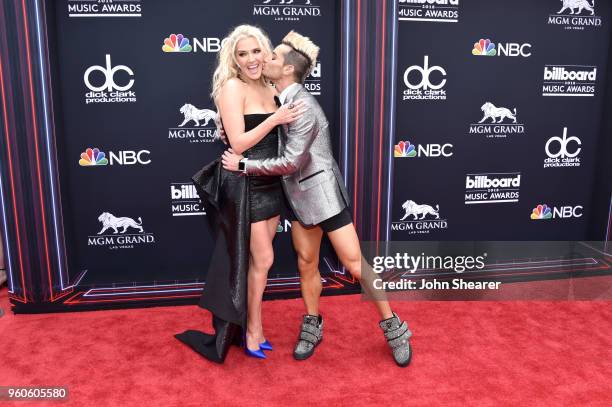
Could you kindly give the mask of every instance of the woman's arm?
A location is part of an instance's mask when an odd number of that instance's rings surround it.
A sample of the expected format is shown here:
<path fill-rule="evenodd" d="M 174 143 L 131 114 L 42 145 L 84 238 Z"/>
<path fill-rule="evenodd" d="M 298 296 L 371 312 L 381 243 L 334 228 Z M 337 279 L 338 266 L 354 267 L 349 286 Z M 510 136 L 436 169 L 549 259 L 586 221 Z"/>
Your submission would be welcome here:
<path fill-rule="evenodd" d="M 223 86 L 219 95 L 217 102 L 218 109 L 222 120 L 224 130 L 231 146 L 234 152 L 241 154 L 256 144 L 268 134 L 272 129 L 278 125 L 292 122 L 301 116 L 303 112 L 301 109 L 302 104 L 294 104 L 294 109 L 289 109 L 289 106 L 283 106 L 252 130 L 245 132 L 244 119 L 245 85 L 238 79 L 230 79 Z"/>

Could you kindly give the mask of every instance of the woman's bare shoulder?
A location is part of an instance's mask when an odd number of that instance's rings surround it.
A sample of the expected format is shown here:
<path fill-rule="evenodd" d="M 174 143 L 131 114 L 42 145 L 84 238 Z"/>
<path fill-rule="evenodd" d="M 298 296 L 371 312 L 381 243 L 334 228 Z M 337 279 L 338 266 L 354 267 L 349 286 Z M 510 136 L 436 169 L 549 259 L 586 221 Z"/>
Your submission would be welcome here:
<path fill-rule="evenodd" d="M 223 95 L 231 95 L 235 96 L 239 95 L 244 96 L 246 89 L 246 84 L 237 78 L 230 78 L 223 84 L 220 90 L 220 96 L 223 97 Z"/>

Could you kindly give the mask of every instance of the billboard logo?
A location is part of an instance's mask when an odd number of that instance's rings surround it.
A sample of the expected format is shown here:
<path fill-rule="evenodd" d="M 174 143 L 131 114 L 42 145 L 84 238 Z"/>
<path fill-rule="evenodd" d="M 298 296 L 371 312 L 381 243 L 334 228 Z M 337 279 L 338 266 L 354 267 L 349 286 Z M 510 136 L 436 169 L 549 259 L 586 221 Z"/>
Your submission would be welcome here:
<path fill-rule="evenodd" d="M 322 16 L 320 7 L 318 5 L 312 4 L 311 0 L 298 0 L 294 2 L 294 0 L 264 0 L 259 4 L 255 4 L 253 7 L 253 15 L 256 16 L 272 17 L 274 21 L 300 21 L 301 18 L 306 17 L 318 17 Z"/>
<path fill-rule="evenodd" d="M 70 0 L 68 3 L 68 17 L 141 17 L 142 9 L 141 0 L 125 0 L 97 1 L 93 2 L 90 0 Z"/>
<path fill-rule="evenodd" d="M 398 17 L 398 21 L 411 21 L 434 22 L 449 22 L 454 23 L 458 22 L 459 16 L 459 0 L 399 0 Z"/>
<path fill-rule="evenodd" d="M 447 96 L 446 91 L 442 89 L 446 83 L 446 73 L 445 69 L 439 66 L 429 66 L 429 57 L 425 54 L 423 66 L 414 65 L 407 68 L 404 73 L 403 78 L 405 86 L 409 89 L 404 90 L 403 96 L 403 100 L 446 100 Z"/>
<path fill-rule="evenodd" d="M 503 203 L 519 201 L 519 194 L 521 179 L 521 175 L 518 171 L 514 173 L 492 173 L 470 174 L 466 174 L 466 181 L 465 204 Z"/>
<path fill-rule="evenodd" d="M 167 53 L 174 52 L 192 52 L 192 47 L 189 42 L 189 39 L 185 38 L 182 34 L 171 34 L 169 37 L 164 39 L 164 44 L 162 47 L 162 51 Z"/>
<path fill-rule="evenodd" d="M 106 154 L 97 148 L 88 148 L 80 155 L 79 166 L 104 166 L 108 164 L 113 165 L 133 165 L 137 164 L 146 165 L 150 164 L 151 160 L 147 158 L 151 151 L 145 150 L 136 151 L 130 150 L 125 150 L 114 152 L 109 150 L 109 159 L 106 158 Z"/>
<path fill-rule="evenodd" d="M 569 206 L 555 206 L 551 208 L 546 204 L 538 204 L 532 211 L 530 218 L 533 220 L 564 219 L 573 218 L 579 218 L 583 216 L 583 205 Z"/>
<path fill-rule="evenodd" d="M 447 220 L 441 218 L 439 212 L 440 210 L 439 205 L 435 204 L 435 210 L 432 205 L 424 204 L 418 204 L 412 200 L 406 200 L 402 205 L 403 216 L 400 221 L 392 222 L 391 227 L 392 231 L 406 231 L 410 234 L 428 234 L 432 230 L 437 230 L 446 229 L 448 226 Z"/>
<path fill-rule="evenodd" d="M 483 135 L 487 138 L 505 138 L 510 134 L 525 134 L 525 125 L 517 122 L 517 109 L 510 110 L 509 108 L 501 107 L 496 107 L 492 102 L 486 102 L 480 107 L 483 114 L 482 119 L 477 123 L 470 124 L 469 134 Z"/>
<path fill-rule="evenodd" d="M 321 64 L 319 60 L 313 69 L 305 80 L 304 83 L 304 87 L 313 95 L 321 95 L 322 90 L 321 73 Z"/>
<path fill-rule="evenodd" d="M 171 205 L 171 210 L 172 216 L 196 216 L 207 215 L 201 203 L 196 187 L 191 183 L 179 182 L 181 183 L 171 183 L 170 187 Z"/>
<path fill-rule="evenodd" d="M 531 57 L 531 44 L 527 43 L 522 44 L 516 43 L 498 43 L 496 48 L 496 44 L 489 39 L 481 39 L 475 43 L 472 50 L 472 54 L 478 56 L 492 56 L 527 57 Z"/>
<path fill-rule="evenodd" d="M 418 144 L 420 145 L 411 144 L 410 141 L 400 141 L 394 148 L 394 157 L 399 158 L 426 157 L 431 158 L 442 157 L 451 157 L 453 154 L 452 149 L 453 145 L 449 143 L 441 145 L 442 144 Z"/>
<path fill-rule="evenodd" d="M 548 16 L 548 25 L 558 25 L 563 27 L 567 30 L 584 30 L 588 27 L 602 27 L 602 21 L 601 17 L 595 15 L 595 0 L 591 0 L 590 4 L 588 0 L 561 0 L 562 4 L 562 8 L 555 13 Z"/>
<path fill-rule="evenodd" d="M 554 137 L 549 138 L 545 145 L 545 151 L 548 157 L 548 158 L 544 160 L 544 168 L 569 167 L 579 167 L 581 163 L 578 156 L 581 151 L 581 141 L 577 136 L 567 137 L 567 127 L 564 127 L 563 133 L 563 137 L 554 136 Z"/>
<path fill-rule="evenodd" d="M 183 117 L 183 121 L 176 127 L 168 128 L 168 140 L 185 140 L 193 143 L 212 142 L 216 140 L 217 132 L 215 121 L 216 111 L 209 109 L 200 109 L 190 103 L 185 103 L 179 110 Z M 189 124 L 192 126 L 184 127 Z"/>
<path fill-rule="evenodd" d="M 97 219 L 102 226 L 101 230 L 94 236 L 88 236 L 88 246 L 108 247 L 108 249 L 126 249 L 133 248 L 137 245 L 150 244 L 155 243 L 155 236 L 151 233 L 145 233 L 140 216 L 137 221 L 129 217 L 117 217 L 108 212 L 102 212 Z M 104 234 L 107 232 L 111 234 Z"/>
<path fill-rule="evenodd" d="M 542 90 L 542 96 L 594 96 L 596 88 L 597 70 L 597 66 L 567 65 L 546 65 L 544 68 L 544 76 Z"/>
<path fill-rule="evenodd" d="M 112 66 L 110 54 L 105 55 L 106 66 L 94 65 L 89 67 L 85 72 L 83 78 L 85 85 L 90 91 L 85 94 L 85 100 L 86 104 L 93 103 L 117 103 L 136 102 L 136 95 L 134 91 L 130 91 L 134 83 L 134 79 L 131 79 L 134 75 L 132 69 L 125 65 Z M 125 72 L 121 77 L 129 76 L 129 80 L 123 84 L 117 83 L 115 77 L 118 72 Z M 92 83 L 92 76 L 96 84 Z M 98 80 L 102 78 L 102 83 Z M 95 71 L 96 75 L 92 75 Z"/>

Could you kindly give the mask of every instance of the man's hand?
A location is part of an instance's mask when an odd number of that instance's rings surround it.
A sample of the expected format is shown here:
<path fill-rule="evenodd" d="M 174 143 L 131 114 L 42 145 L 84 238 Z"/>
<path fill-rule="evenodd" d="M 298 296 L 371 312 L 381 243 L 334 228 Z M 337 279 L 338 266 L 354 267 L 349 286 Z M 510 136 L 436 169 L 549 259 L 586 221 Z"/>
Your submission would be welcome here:
<path fill-rule="evenodd" d="M 222 160 L 223 168 L 230 171 L 238 171 L 238 164 L 240 160 L 244 158 L 242 155 L 235 154 L 231 148 L 230 148 L 224 152 L 222 156 Z"/>

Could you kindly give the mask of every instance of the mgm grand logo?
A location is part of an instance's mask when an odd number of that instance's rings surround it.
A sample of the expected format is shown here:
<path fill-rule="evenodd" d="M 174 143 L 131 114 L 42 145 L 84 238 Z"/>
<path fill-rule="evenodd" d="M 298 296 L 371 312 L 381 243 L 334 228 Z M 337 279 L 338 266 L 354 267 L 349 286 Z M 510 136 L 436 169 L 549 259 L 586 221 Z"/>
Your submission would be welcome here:
<path fill-rule="evenodd" d="M 195 143 L 212 142 L 216 140 L 217 132 L 217 128 L 215 123 L 216 111 L 208 109 L 200 109 L 191 104 L 186 103 L 178 110 L 183 117 L 183 121 L 177 127 L 169 128 L 168 135 L 168 140 L 180 140 L 187 141 L 191 143 Z"/>
<path fill-rule="evenodd" d="M 594 27 L 598 28 L 602 26 L 602 17 L 595 15 L 595 0 L 561 0 L 562 6 L 560 10 L 548 16 L 548 24 L 561 26 L 567 30 L 584 30 L 589 27 Z"/>
<path fill-rule="evenodd" d="M 133 248 L 137 245 L 151 244 L 156 242 L 153 233 L 146 233 L 142 225 L 142 219 L 139 217 L 137 222 L 133 218 L 125 217 L 118 217 L 108 212 L 104 212 L 98 216 L 98 220 L 102 226 L 101 230 L 95 235 L 88 237 L 88 246 L 106 247 L 109 249 L 122 249 Z"/>
<path fill-rule="evenodd" d="M 418 204 L 412 200 L 407 200 L 402 205 L 402 207 L 404 214 L 400 221 L 392 222 L 391 227 L 392 231 L 399 231 L 408 232 L 408 234 L 428 234 L 432 230 L 446 229 L 448 227 L 447 220 L 440 217 L 439 210 L 440 212 L 439 205 L 432 206 L 427 204 Z"/>
<path fill-rule="evenodd" d="M 313 4 L 311 0 L 258 0 L 257 3 L 253 7 L 253 16 L 264 16 L 273 17 L 275 21 L 298 21 L 303 17 L 321 17 L 321 11 L 320 6 Z"/>
<path fill-rule="evenodd" d="M 525 126 L 517 121 L 517 110 L 514 106 L 512 110 L 505 107 L 496 107 L 492 102 L 487 102 L 482 105 L 481 109 L 483 116 L 479 122 L 470 124 L 469 135 L 481 135 L 487 138 L 505 138 L 509 135 L 520 134 L 525 134 Z"/>

